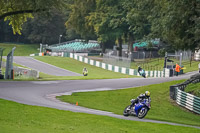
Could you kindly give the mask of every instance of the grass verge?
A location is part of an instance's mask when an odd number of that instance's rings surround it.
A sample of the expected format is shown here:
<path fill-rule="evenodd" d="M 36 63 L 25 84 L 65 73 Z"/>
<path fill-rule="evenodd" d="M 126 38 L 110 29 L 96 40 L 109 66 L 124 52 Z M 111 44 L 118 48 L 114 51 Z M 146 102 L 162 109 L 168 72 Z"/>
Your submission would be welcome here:
<path fill-rule="evenodd" d="M 36 50 L 40 47 L 39 44 L 18 44 L 4 43 L 0 43 L 0 47 L 2 48 L 6 48 L 5 49 L 3 53 L 3 56 L 7 56 L 7 54 L 11 51 L 13 47 L 17 47 L 16 48 L 14 52 L 14 56 L 29 56 L 31 54 L 35 53 L 39 53 L 39 50 Z"/>
<path fill-rule="evenodd" d="M 46 79 L 50 80 L 57 79 L 105 79 L 122 78 L 128 78 L 137 77 L 139 76 L 135 76 L 127 75 L 123 74 L 114 72 L 100 68 L 87 64 L 84 63 L 70 58 L 64 57 L 54 57 L 48 56 L 40 57 L 38 56 L 34 58 L 36 59 L 45 62 L 49 64 L 51 64 L 64 69 L 70 70 L 70 71 L 82 74 L 82 71 L 85 66 L 87 68 L 89 73 L 88 76 L 54 76 L 45 74 L 41 74 L 40 77 L 42 79 Z"/>
<path fill-rule="evenodd" d="M 185 89 L 185 93 L 186 92 L 190 93 L 198 97 L 200 97 L 200 83 L 191 83 L 193 84 L 189 84 Z"/>
<path fill-rule="evenodd" d="M 1 99 L 0 100 L 0 131 L 3 133 L 20 133 L 24 132 L 33 133 L 78 133 L 118 133 L 129 133 L 127 132 L 136 133 L 140 132 L 157 133 L 161 133 L 159 132 L 166 133 L 186 133 L 190 132 L 195 133 L 199 133 L 199 129 L 188 127 L 174 126 L 170 125 L 153 123 L 139 122 L 124 120 L 109 117 L 105 116 L 100 116 L 88 114 L 81 113 L 77 113 L 66 111 L 59 110 L 50 108 L 26 105 L 13 102 Z"/>
<path fill-rule="evenodd" d="M 101 110 L 103 110 L 116 113 L 117 114 L 122 114 L 125 107 L 130 104 L 130 99 L 135 98 L 140 94 L 146 92 L 144 91 L 149 90 L 151 92 L 152 106 L 151 110 L 147 114 L 146 118 L 164 121 L 168 121 L 177 123 L 181 123 L 185 124 L 194 125 L 200 126 L 200 115 L 197 115 L 182 108 L 176 105 L 169 97 L 169 85 L 173 85 L 184 81 L 182 80 L 180 81 L 175 81 L 158 84 L 145 86 L 141 87 L 132 88 L 119 90 L 108 91 L 90 92 L 86 92 L 74 93 L 70 96 L 61 96 L 56 98 L 60 99 L 60 100 L 74 104 L 75 104 L 77 101 L 80 106 L 84 106 L 90 108 Z"/>

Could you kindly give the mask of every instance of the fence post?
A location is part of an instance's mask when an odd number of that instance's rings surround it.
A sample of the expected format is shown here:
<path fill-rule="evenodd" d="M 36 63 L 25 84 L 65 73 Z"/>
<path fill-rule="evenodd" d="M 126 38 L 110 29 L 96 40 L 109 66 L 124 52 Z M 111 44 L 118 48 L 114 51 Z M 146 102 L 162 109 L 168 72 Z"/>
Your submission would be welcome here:
<path fill-rule="evenodd" d="M 15 46 L 12 50 L 7 56 L 6 68 L 5 79 L 13 79 L 13 75 L 14 76 L 12 72 L 13 72 L 13 59 L 14 51 L 16 48 Z"/>
<path fill-rule="evenodd" d="M 171 99 L 176 100 L 176 88 L 179 86 L 175 85 L 171 85 L 173 86 L 170 86 L 170 97 Z"/>

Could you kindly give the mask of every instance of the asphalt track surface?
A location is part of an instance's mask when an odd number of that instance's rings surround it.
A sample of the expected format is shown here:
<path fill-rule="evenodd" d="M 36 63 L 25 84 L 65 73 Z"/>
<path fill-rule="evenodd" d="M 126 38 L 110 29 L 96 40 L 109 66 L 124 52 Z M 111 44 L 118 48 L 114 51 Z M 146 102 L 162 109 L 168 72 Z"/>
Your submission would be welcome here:
<path fill-rule="evenodd" d="M 113 117 L 122 119 L 145 122 L 160 123 L 164 124 L 184 126 L 188 127 L 192 127 L 200 129 L 200 127 L 181 124 L 153 120 L 145 119 L 139 119 L 135 117 L 125 117 L 122 115 L 113 114 L 112 112 L 101 111 L 73 105 L 72 104 L 61 102 L 54 97 L 61 95 L 69 95 L 75 92 L 92 91 L 113 90 L 134 87 L 155 84 L 176 80 L 185 79 L 189 78 L 189 77 L 197 72 L 193 72 L 189 73 L 177 77 L 169 78 L 135 78 L 117 79 L 113 79 L 91 80 L 73 80 L 51 81 L 0 81 L 0 98 L 13 101 L 24 104 L 40 106 L 54 108 L 62 110 L 66 110 L 75 112 L 79 112 L 91 114 L 101 115 Z"/>
<path fill-rule="evenodd" d="M 27 67 L 34 69 L 47 74 L 49 75 L 60 76 L 82 76 L 82 75 L 65 69 L 59 68 L 55 66 L 42 62 L 31 57 L 18 56 L 14 56 L 14 62 L 18 64 L 20 64 Z"/>

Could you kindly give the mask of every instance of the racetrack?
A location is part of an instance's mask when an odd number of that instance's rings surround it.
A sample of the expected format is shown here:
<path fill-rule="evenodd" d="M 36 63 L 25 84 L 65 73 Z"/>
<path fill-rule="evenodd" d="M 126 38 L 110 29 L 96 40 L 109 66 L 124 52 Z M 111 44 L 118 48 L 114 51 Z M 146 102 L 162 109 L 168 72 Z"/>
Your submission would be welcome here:
<path fill-rule="evenodd" d="M 189 126 L 190 125 L 186 125 L 159 121 L 144 119 L 141 120 L 137 118 L 133 117 L 125 117 L 121 115 L 117 115 L 110 112 L 95 110 L 73 105 L 59 101 L 55 97 L 59 95 L 67 94 L 67 95 L 72 93 L 73 92 L 86 91 L 109 90 L 119 89 L 133 87 L 142 86 L 152 84 L 156 84 L 169 81 L 189 78 L 190 75 L 194 74 L 194 72 L 192 73 L 188 73 L 188 74 L 177 77 L 169 78 L 137 78 L 115 79 L 92 80 L 77 80 L 55 81 L 1 81 L 0 84 L 1 84 L 0 91 L 0 98 L 14 101 L 25 104 L 32 105 L 42 106 L 47 107 L 59 109 L 63 110 L 67 110 L 75 112 L 80 112 L 99 115 L 104 115 L 117 118 L 130 120 L 147 122 L 162 123 L 173 125 Z M 199 128 L 200 130 L 200 127 L 190 126 L 192 127 Z"/>
<path fill-rule="evenodd" d="M 50 65 L 50 64 L 39 61 L 31 57 L 19 56 L 14 56 L 14 62 L 21 65 L 34 69 L 47 74 L 49 75 L 62 76 L 81 76 L 83 75 L 73 72 L 72 72 L 68 70 L 56 67 L 57 66 Z"/>

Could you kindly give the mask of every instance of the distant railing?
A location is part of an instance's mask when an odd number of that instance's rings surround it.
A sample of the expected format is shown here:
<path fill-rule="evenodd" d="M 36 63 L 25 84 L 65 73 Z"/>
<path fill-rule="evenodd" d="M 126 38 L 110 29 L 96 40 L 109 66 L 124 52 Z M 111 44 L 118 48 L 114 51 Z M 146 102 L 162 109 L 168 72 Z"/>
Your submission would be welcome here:
<path fill-rule="evenodd" d="M 103 54 L 103 62 L 108 63 L 106 64 L 110 64 L 116 66 L 130 68 L 131 64 L 131 58 L 128 58 L 116 56 L 105 54 Z"/>
<path fill-rule="evenodd" d="M 192 76 L 190 76 L 192 77 L 183 83 L 171 86 L 170 87 L 170 98 L 176 101 L 176 103 L 198 114 L 200 114 L 200 98 L 191 94 L 184 92 L 186 86 L 191 83 L 196 83 L 200 82 L 200 74 L 196 74 Z"/>

